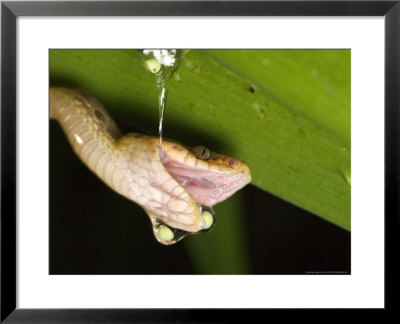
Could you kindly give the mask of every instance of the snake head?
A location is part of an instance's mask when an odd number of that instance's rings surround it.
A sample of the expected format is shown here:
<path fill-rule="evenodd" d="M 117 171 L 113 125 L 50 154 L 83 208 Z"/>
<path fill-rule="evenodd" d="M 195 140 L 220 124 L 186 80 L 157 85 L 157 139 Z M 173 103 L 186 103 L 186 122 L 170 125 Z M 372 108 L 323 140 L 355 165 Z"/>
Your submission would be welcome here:
<path fill-rule="evenodd" d="M 161 244 L 174 244 L 185 232 L 196 233 L 206 230 L 208 226 L 207 218 L 203 217 L 205 212 L 209 215 L 212 206 L 228 198 L 251 181 L 250 169 L 245 163 L 236 158 L 212 152 L 202 146 L 190 150 L 175 142 L 164 139 L 160 145 L 159 138 L 145 136 L 141 134 L 132 133 L 126 135 L 119 140 L 118 146 L 133 173 L 131 187 L 132 194 L 129 198 L 137 202 L 145 209 L 151 220 L 156 237 Z"/>
<path fill-rule="evenodd" d="M 213 152 L 202 146 L 198 146 L 190 150 L 175 142 L 164 140 L 160 152 L 161 160 L 165 168 L 169 173 L 189 194 L 194 201 L 206 206 L 212 206 L 228 198 L 251 181 L 250 169 L 245 163 L 236 158 Z"/>

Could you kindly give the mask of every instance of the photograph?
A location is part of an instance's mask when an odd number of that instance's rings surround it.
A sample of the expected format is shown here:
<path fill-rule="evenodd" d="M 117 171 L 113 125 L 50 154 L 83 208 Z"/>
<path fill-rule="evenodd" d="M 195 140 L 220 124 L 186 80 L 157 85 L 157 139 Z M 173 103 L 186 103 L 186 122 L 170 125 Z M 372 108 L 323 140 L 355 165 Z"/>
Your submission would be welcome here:
<path fill-rule="evenodd" d="M 251 1 L 24 1 L 8 0 L 1 3 L 1 156 L 2 162 L 0 323 L 155 323 L 244 322 L 276 311 L 305 310 L 375 309 L 380 313 L 398 309 L 397 301 L 392 298 L 398 286 L 395 262 L 399 245 L 399 113 L 400 1 L 275 1 L 271 0 Z"/>
<path fill-rule="evenodd" d="M 102 49 L 49 49 L 49 275 L 351 275 L 351 49 L 198 49 L 194 48 Z"/>

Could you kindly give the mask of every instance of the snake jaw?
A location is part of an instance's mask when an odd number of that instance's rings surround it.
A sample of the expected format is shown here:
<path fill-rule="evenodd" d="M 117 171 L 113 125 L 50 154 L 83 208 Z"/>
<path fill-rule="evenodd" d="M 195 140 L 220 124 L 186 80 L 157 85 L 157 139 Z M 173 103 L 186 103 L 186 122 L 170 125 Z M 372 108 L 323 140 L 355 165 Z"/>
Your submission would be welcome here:
<path fill-rule="evenodd" d="M 245 186 L 251 181 L 250 169 L 245 163 L 236 158 L 212 152 L 206 161 L 198 158 L 188 150 L 182 146 L 176 143 L 168 141 L 164 141 L 160 153 L 161 160 L 165 168 L 169 173 L 189 194 L 196 202 L 211 207 L 220 202 L 226 199 Z"/>
<path fill-rule="evenodd" d="M 161 221 L 169 226 L 189 232 L 197 232 L 203 229 L 203 220 L 199 208 L 188 192 L 172 177 L 163 164 L 160 155 L 158 145 L 158 139 L 140 134 L 136 133 L 129 133 L 124 136 L 117 142 L 116 147 L 121 155 L 127 170 L 126 174 L 129 181 L 127 185 L 129 189 L 122 192 L 127 198 L 134 201 L 143 207 L 152 221 L 155 219 Z"/>
<path fill-rule="evenodd" d="M 198 204 L 211 207 L 228 198 L 251 181 L 250 168 L 243 162 L 235 158 L 211 152 L 206 160 L 199 159 L 183 146 L 178 143 L 163 139 L 161 146 L 158 138 L 150 137 L 140 134 L 132 133 L 126 135 L 119 140 L 117 146 L 122 153 L 132 174 L 138 175 L 132 181 L 131 186 L 141 186 L 141 195 L 128 197 L 141 205 L 146 211 L 153 223 L 160 221 L 172 228 L 194 233 L 204 230 L 204 221 Z M 147 182 L 140 185 L 140 181 Z M 161 243 L 166 244 L 157 238 Z"/>
<path fill-rule="evenodd" d="M 245 163 L 235 158 L 215 153 L 211 153 L 207 157 L 207 161 L 200 159 L 195 156 L 187 149 L 179 144 L 164 139 L 162 145 L 156 144 L 159 154 L 160 161 L 170 176 L 174 181 L 168 180 L 175 184 L 171 189 L 170 195 L 184 191 L 190 198 L 190 202 L 196 204 L 205 206 L 194 208 L 192 214 L 186 214 L 183 219 L 190 220 L 192 217 L 200 227 L 195 230 L 189 230 L 181 224 L 176 224 L 171 217 L 161 219 L 175 228 L 183 229 L 190 232 L 208 231 L 201 210 L 207 206 L 211 207 L 227 198 L 246 185 L 251 181 L 250 169 Z M 185 235 L 174 233 L 174 242 L 163 239 L 159 232 L 159 224 L 156 218 L 149 213 L 150 219 L 152 220 L 154 233 L 156 238 L 160 243 L 168 245 L 172 244 L 181 239 Z M 168 206 L 175 204 L 174 200 L 169 202 Z M 197 222 L 199 213 L 201 218 L 201 223 Z M 174 224 L 169 221 L 173 220 Z"/>
<path fill-rule="evenodd" d="M 228 198 L 251 181 L 250 168 L 243 162 L 235 158 L 211 152 L 206 161 L 198 158 L 180 144 L 164 139 L 161 146 L 158 139 L 140 135 L 140 139 L 136 134 L 136 141 L 146 141 L 148 146 L 147 168 L 151 169 L 150 176 L 150 187 L 145 189 L 148 200 L 147 204 L 141 203 L 144 207 L 154 225 L 159 220 L 171 227 L 194 233 L 201 231 L 206 227 L 198 204 L 211 207 Z M 156 236 L 161 243 L 168 244 L 161 239 Z"/>

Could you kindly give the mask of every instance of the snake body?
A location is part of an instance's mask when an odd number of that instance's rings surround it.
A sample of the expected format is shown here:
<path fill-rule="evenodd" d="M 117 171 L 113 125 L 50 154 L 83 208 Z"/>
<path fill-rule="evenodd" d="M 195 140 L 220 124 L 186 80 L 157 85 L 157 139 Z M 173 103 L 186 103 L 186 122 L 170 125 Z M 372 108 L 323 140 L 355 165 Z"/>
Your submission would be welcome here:
<path fill-rule="evenodd" d="M 50 92 L 50 117 L 57 120 L 63 129 L 74 151 L 87 166 L 110 187 L 120 194 L 142 206 L 145 210 L 153 223 L 160 221 L 174 228 L 194 233 L 202 230 L 206 227 L 199 204 L 211 206 L 225 199 L 251 181 L 249 166 L 235 158 L 202 150 L 199 154 L 194 150 L 194 154 L 178 143 L 164 139 L 161 144 L 158 138 L 136 133 L 129 133 L 123 136 L 117 125 L 102 104 L 96 99 L 77 90 L 51 87 Z M 158 241 L 164 244 L 173 244 L 173 240 L 167 241 L 154 232 Z"/>

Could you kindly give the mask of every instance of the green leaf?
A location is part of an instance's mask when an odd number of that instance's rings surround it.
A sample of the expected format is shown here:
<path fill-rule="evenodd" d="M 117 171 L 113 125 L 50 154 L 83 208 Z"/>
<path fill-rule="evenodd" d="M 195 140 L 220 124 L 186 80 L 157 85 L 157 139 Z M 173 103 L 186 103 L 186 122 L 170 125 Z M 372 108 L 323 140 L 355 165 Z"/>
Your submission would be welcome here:
<path fill-rule="evenodd" d="M 248 51 L 207 51 L 192 50 L 186 56 L 182 65 L 171 81 L 164 126 L 164 135 L 189 145 L 203 144 L 215 151 L 235 156 L 247 162 L 252 172 L 253 184 L 344 228 L 350 229 L 350 146 L 349 142 L 350 86 L 349 52 L 345 50 L 329 51 L 270 51 L 266 50 Z M 153 75 L 144 68 L 135 50 L 52 50 L 50 56 L 50 71 L 51 83 L 76 86 L 87 91 L 99 99 L 120 120 L 124 120 L 127 125 L 148 134 L 158 134 L 158 93 Z M 270 68 L 268 74 L 259 62 L 266 62 L 270 60 Z M 341 75 L 335 72 L 334 64 L 343 71 Z"/>
<path fill-rule="evenodd" d="M 351 114 L 350 103 L 351 87 L 350 82 L 351 50 L 272 50 L 264 51 L 210 50 L 207 54 L 256 85 L 265 93 L 294 111 L 312 120 L 323 127 L 332 132 L 349 146 L 351 134 Z"/>

